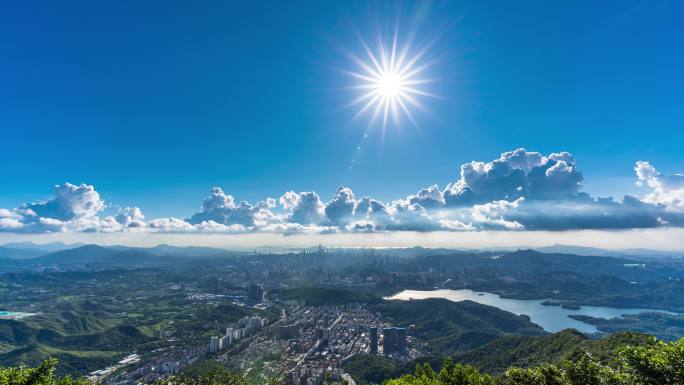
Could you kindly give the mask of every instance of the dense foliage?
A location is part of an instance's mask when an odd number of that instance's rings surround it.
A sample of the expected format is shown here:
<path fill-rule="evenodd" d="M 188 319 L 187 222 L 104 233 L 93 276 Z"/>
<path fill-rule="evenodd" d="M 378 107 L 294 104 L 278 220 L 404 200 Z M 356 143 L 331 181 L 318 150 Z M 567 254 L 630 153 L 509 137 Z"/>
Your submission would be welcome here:
<path fill-rule="evenodd" d="M 454 363 L 448 359 L 437 373 L 429 365 L 417 366 L 414 374 L 387 381 L 384 385 L 589 385 L 632 385 L 637 384 L 672 385 L 684 383 L 684 339 L 672 343 L 659 342 L 646 346 L 629 346 L 621 348 L 617 353 L 613 363 L 603 363 L 588 353 L 584 353 L 572 360 L 563 360 L 556 364 L 550 364 L 529 368 L 510 368 L 502 376 L 496 377 L 481 373 L 476 367 Z"/>
<path fill-rule="evenodd" d="M 588 352 L 596 359 L 602 362 L 608 362 L 614 358 L 619 347 L 627 345 L 634 346 L 645 346 L 653 343 L 652 338 L 646 335 L 626 332 L 613 334 L 607 337 L 597 340 L 588 338 L 574 329 L 567 329 L 557 333 L 541 336 L 505 336 L 479 348 L 453 356 L 455 362 L 472 365 L 487 373 L 496 375 L 504 373 L 509 367 L 532 367 L 564 360 L 574 360 L 583 352 Z"/>
<path fill-rule="evenodd" d="M 91 385 L 91 383 L 84 379 L 74 379 L 68 376 L 60 378 L 56 377 L 54 373 L 57 361 L 53 359 L 44 362 L 37 367 L 33 368 L 20 367 L 8 368 L 0 368 L 0 385 Z"/>
<path fill-rule="evenodd" d="M 164 381 L 158 381 L 155 385 L 250 385 L 248 380 L 244 376 L 225 370 L 214 370 L 207 374 L 196 376 L 184 376 L 172 377 L 171 379 Z M 271 385 L 277 385 L 276 381 Z"/>
<path fill-rule="evenodd" d="M 380 355 L 357 355 L 347 360 L 344 364 L 344 370 L 348 372 L 359 385 L 366 385 L 370 383 L 374 383 L 378 384 L 387 379 L 400 376 L 413 370 L 413 368 L 407 368 L 399 367 L 391 360 Z"/>

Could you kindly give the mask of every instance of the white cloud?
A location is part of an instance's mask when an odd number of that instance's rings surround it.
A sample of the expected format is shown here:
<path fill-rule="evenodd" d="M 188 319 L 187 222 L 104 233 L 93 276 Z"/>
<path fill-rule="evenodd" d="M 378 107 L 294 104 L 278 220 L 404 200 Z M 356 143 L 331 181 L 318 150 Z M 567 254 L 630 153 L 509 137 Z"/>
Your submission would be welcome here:
<path fill-rule="evenodd" d="M 195 228 L 193 225 L 182 219 L 177 218 L 173 217 L 167 218 L 162 218 L 151 220 L 149 223 L 149 228 L 157 230 L 164 232 L 174 232 L 176 231 L 181 232 L 190 231 Z"/>
<path fill-rule="evenodd" d="M 105 207 L 105 203 L 93 186 L 84 184 L 77 186 L 70 183 L 54 186 L 54 198 L 46 201 L 24 204 L 11 211 L 3 208 L 0 223 L 0 230 L 7 231 L 36 232 L 62 232 L 70 230 L 81 231 L 95 227 L 100 220 L 97 216 Z"/>
<path fill-rule="evenodd" d="M 105 208 L 105 203 L 101 199 L 99 194 L 92 185 L 82 184 L 78 186 L 68 183 L 54 186 L 55 198 L 44 202 L 26 204 L 19 208 L 27 213 L 33 213 L 36 217 L 43 218 L 50 218 L 62 221 L 68 221 L 86 217 L 94 217 Z"/>
<path fill-rule="evenodd" d="M 18 231 L 22 229 L 22 228 L 26 226 L 19 220 L 14 218 L 6 217 L 0 217 L 0 231 Z"/>
<path fill-rule="evenodd" d="M 7 209 L 4 209 L 0 208 L 0 218 L 13 218 L 18 217 L 18 215 Z"/>
<path fill-rule="evenodd" d="M 444 192 L 444 198 L 447 206 L 459 206 L 479 204 L 500 200 L 507 200 L 512 201 L 522 197 L 530 199 L 563 199 L 574 196 L 581 189 L 583 177 L 582 173 L 576 170 L 575 161 L 571 154 L 565 152 L 552 154 L 546 157 L 537 152 L 529 152 L 521 148 L 510 152 L 505 152 L 497 159 L 487 163 L 475 161 L 462 165 L 459 180 L 447 186 Z"/>
<path fill-rule="evenodd" d="M 327 203 L 324 212 L 331 224 L 344 227 L 353 220 L 354 212 L 357 203 L 355 199 L 353 191 L 349 188 L 345 187 L 339 187 L 333 199 Z"/>
<path fill-rule="evenodd" d="M 408 196 L 408 201 L 412 204 L 419 204 L 423 207 L 429 209 L 443 207 L 445 204 L 444 194 L 440 190 L 438 185 L 433 185 L 427 188 L 421 190 L 417 194 Z"/>
<path fill-rule="evenodd" d="M 324 223 L 325 219 L 325 207 L 318 195 L 314 192 L 303 192 L 297 193 L 290 191 L 282 195 L 279 200 L 282 206 L 286 209 L 290 210 L 289 221 L 295 223 L 306 225 L 315 225 Z"/>
<path fill-rule="evenodd" d="M 262 219 L 267 217 L 269 207 L 273 207 L 276 204 L 272 198 L 268 198 L 263 202 L 253 205 L 245 201 L 236 204 L 233 196 L 225 194 L 222 189 L 218 187 L 213 187 L 209 196 L 203 202 L 200 211 L 187 220 L 191 224 L 197 225 L 206 222 L 214 222 L 225 226 L 240 225 L 246 227 L 254 227 L 257 223 L 257 218 Z"/>
<path fill-rule="evenodd" d="M 145 227 L 144 216 L 140 208 L 136 207 L 125 207 L 120 209 L 118 213 L 114 218 L 118 224 L 128 227 Z"/>
<path fill-rule="evenodd" d="M 666 206 L 668 210 L 679 211 L 684 212 L 684 174 L 664 175 L 657 171 L 649 162 L 640 161 L 636 163 L 635 170 L 637 176 L 637 180 L 636 184 L 640 186 L 647 186 L 652 189 L 652 192 L 646 195 L 643 200 L 648 203 L 659 204 Z"/>
<path fill-rule="evenodd" d="M 472 218 L 474 222 L 476 222 L 479 228 L 485 228 L 491 230 L 523 230 L 525 226 L 514 220 L 508 220 L 509 212 L 518 209 L 525 199 L 523 198 L 519 198 L 513 202 L 503 200 L 492 202 L 481 205 L 475 205 L 471 210 Z"/>

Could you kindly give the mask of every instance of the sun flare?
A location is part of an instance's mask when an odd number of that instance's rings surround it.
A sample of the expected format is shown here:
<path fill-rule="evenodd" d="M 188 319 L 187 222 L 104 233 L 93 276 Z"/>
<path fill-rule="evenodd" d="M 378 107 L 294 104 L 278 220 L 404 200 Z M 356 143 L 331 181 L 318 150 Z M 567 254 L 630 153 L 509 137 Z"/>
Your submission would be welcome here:
<path fill-rule="evenodd" d="M 434 81 L 425 77 L 424 74 L 431 65 L 432 61 L 422 62 L 429 46 L 412 53 L 411 44 L 412 38 L 399 49 L 398 44 L 398 34 L 396 30 L 390 44 L 386 45 L 379 37 L 377 49 L 372 49 L 361 37 L 360 40 L 364 53 L 361 57 L 354 54 L 349 54 L 358 68 L 354 71 L 343 71 L 357 82 L 349 88 L 360 90 L 360 94 L 349 105 L 360 107 L 354 119 L 364 115 L 370 115 L 370 125 L 381 120 L 383 130 L 387 127 L 390 118 L 397 125 L 403 115 L 416 125 L 412 109 L 425 110 L 419 98 L 436 96 L 421 88 Z"/>

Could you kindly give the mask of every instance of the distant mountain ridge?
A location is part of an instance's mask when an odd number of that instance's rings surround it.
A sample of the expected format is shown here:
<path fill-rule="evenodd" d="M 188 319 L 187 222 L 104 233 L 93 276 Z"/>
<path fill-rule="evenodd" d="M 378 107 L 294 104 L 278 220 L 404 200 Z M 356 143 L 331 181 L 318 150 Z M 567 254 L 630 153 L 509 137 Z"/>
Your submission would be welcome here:
<path fill-rule="evenodd" d="M 572 254 L 586 256 L 626 257 L 636 257 L 641 256 L 646 257 L 651 256 L 674 257 L 684 257 L 684 251 L 665 251 L 645 249 L 626 249 L 610 250 L 591 247 L 576 246 L 570 245 L 555 244 L 551 246 L 537 247 L 533 247 L 532 249 L 542 252 L 549 253 L 557 253 Z"/>
<path fill-rule="evenodd" d="M 42 244 L 38 244 L 31 242 L 24 241 L 22 242 L 11 242 L 6 244 L 0 245 L 0 258 L 5 259 L 15 259 L 20 260 L 31 259 L 51 253 L 83 246 L 81 243 L 71 244 L 67 244 L 60 242 L 55 242 Z"/>
<path fill-rule="evenodd" d="M 652 269 L 657 267 L 657 261 L 633 256 L 611 255 L 582 255 L 570 253 L 553 252 L 550 248 L 543 252 L 533 249 L 509 251 L 467 251 L 448 249 L 431 249 L 417 247 L 391 250 L 377 249 L 332 249 L 329 255 L 356 256 L 369 254 L 378 256 L 389 255 L 402 263 L 417 263 L 438 269 L 449 268 L 493 268 L 510 272 L 525 270 L 536 273 L 554 272 L 594 273 L 598 267 L 607 273 L 625 273 L 630 280 L 634 272 L 629 266 L 646 262 Z M 38 246 L 48 248 L 63 248 L 57 251 L 52 252 L 31 248 L 32 243 L 28 242 L 10 243 L 21 248 L 11 248 L 0 245 L 0 260 L 12 261 L 0 264 L 0 272 L 16 271 L 33 267 L 54 265 L 67 268 L 72 267 L 81 268 L 85 265 L 101 267 L 159 267 L 174 264 L 205 259 L 259 256 L 253 252 L 237 251 L 208 247 L 188 246 L 184 247 L 161 244 L 150 248 L 114 245 L 110 246 L 53 243 Z M 557 246 L 562 250 L 573 250 L 566 247 Z M 295 251 L 282 256 L 297 254 Z M 667 271 L 659 271 L 661 276 Z M 665 257 L 661 260 L 666 261 L 670 257 Z M 584 251 L 596 251 L 592 249 Z"/>
<path fill-rule="evenodd" d="M 50 253 L 43 250 L 27 248 L 28 249 L 23 249 L 15 248 L 0 246 L 0 258 L 5 259 L 15 259 L 17 260 L 30 259 L 34 258 Z"/>
<path fill-rule="evenodd" d="M 85 245 L 82 243 L 67 244 L 62 242 L 53 242 L 41 244 L 27 241 L 23 241 L 21 242 L 11 242 L 6 244 L 0 245 L 0 247 L 5 247 L 15 249 L 30 249 L 41 250 L 47 252 L 54 252 L 79 247 Z"/>
<path fill-rule="evenodd" d="M 63 264 L 67 263 L 71 264 L 78 263 L 82 263 L 103 262 L 120 252 L 120 251 L 96 245 L 86 245 L 76 248 L 59 251 L 32 259 L 31 262 L 41 264 Z"/>
<path fill-rule="evenodd" d="M 103 246 L 92 244 L 88 245 L 82 245 L 53 252 L 48 252 L 32 249 L 13 249 L 0 247 L 0 260 L 13 261 L 6 266 L 13 271 L 22 267 L 26 268 L 39 265 L 44 266 L 58 265 L 63 266 L 79 266 L 84 265 L 110 267 L 152 267 L 178 263 L 201 258 L 230 257 L 246 254 L 239 252 L 219 249 L 200 247 L 177 247 L 164 244 L 149 248 L 144 248 L 120 246 Z"/>
<path fill-rule="evenodd" d="M 31 263 L 45 265 L 85 265 L 128 266 L 158 266 L 171 262 L 176 259 L 171 256 L 164 256 L 156 255 L 140 249 L 135 249 L 123 248 L 125 249 L 103 247 L 96 245 L 86 245 L 73 249 L 63 250 L 29 260 Z"/>

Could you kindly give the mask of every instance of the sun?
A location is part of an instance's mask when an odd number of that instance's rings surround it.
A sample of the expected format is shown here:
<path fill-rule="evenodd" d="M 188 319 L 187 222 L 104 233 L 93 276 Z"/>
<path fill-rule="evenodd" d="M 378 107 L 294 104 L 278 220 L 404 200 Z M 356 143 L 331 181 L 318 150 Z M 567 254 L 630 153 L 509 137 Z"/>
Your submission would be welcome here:
<path fill-rule="evenodd" d="M 398 42 L 398 31 L 395 30 L 394 36 L 388 45 L 379 37 L 378 44 L 374 50 L 367 44 L 363 38 L 359 37 L 364 55 L 348 54 L 357 67 L 354 71 L 342 71 L 354 79 L 355 84 L 349 87 L 360 92 L 349 105 L 360 107 L 353 119 L 366 115 L 370 116 L 369 124 L 372 125 L 381 120 L 383 131 L 390 121 L 398 125 L 402 117 L 407 117 L 415 126 L 416 124 L 412 111 L 416 109 L 421 110 L 426 110 L 420 99 L 426 97 L 436 97 L 423 88 L 434 81 L 424 76 L 433 61 L 424 61 L 429 45 L 413 53 L 411 45 L 412 38 L 400 48 Z"/>
<path fill-rule="evenodd" d="M 383 98 L 395 98 L 400 96 L 402 91 L 404 87 L 401 77 L 394 73 L 383 74 L 378 80 L 377 85 L 377 92 L 381 93 Z"/>

